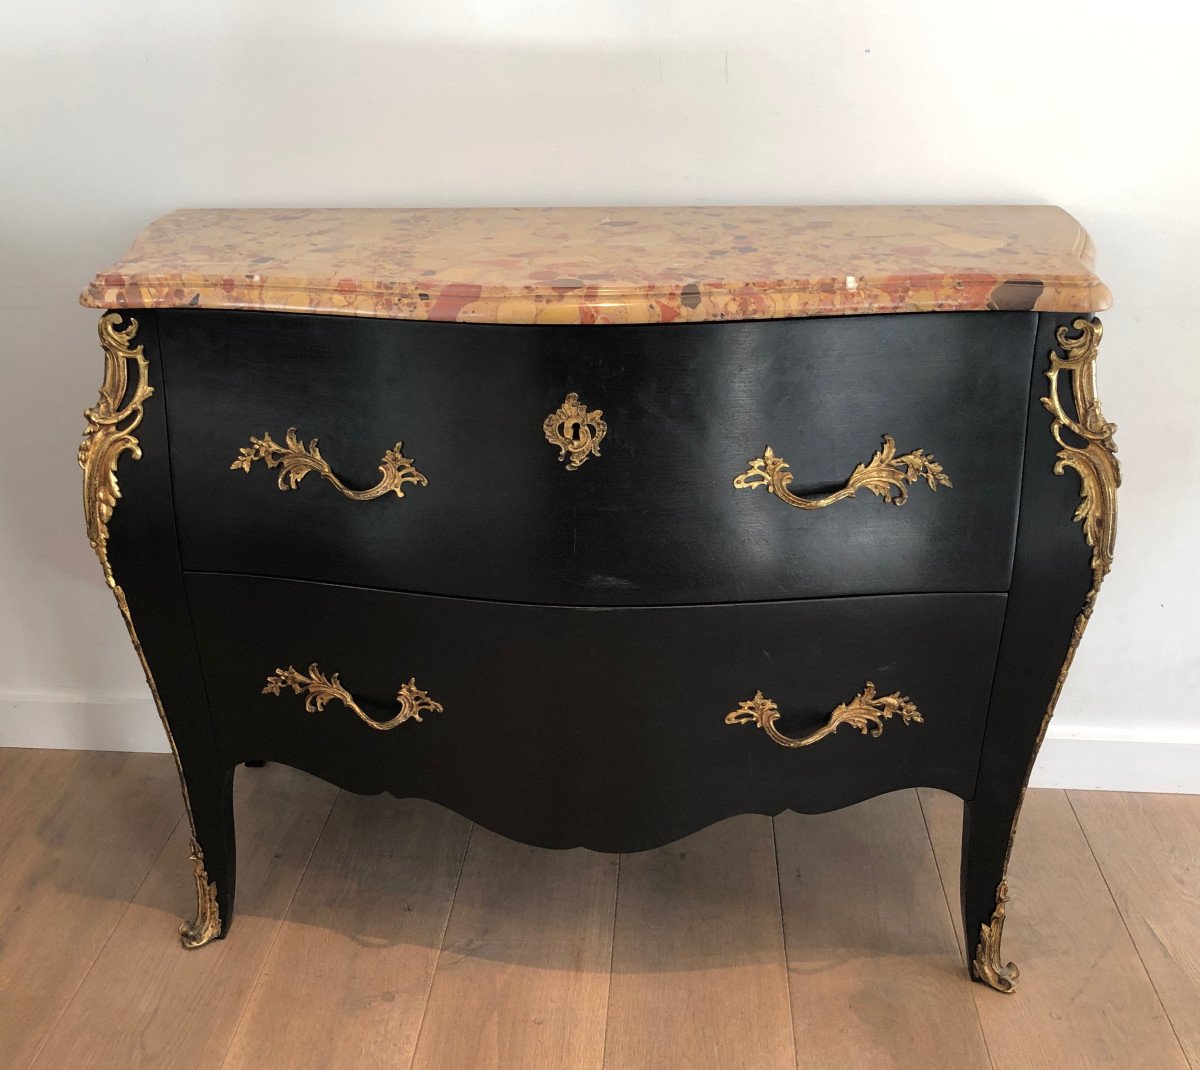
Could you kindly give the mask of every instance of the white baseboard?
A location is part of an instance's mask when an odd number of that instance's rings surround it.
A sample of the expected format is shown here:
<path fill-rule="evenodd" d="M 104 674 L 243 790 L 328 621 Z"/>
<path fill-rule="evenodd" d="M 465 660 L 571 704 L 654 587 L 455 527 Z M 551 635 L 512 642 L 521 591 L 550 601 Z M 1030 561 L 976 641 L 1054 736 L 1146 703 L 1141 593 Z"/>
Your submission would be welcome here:
<path fill-rule="evenodd" d="M 12 747 L 149 752 L 169 752 L 169 746 L 153 701 L 147 697 L 95 701 L 65 694 L 61 695 L 16 695 L 0 696 L 0 747 Z"/>
<path fill-rule="evenodd" d="M 1147 792 L 1200 794 L 1200 728 L 1174 729 L 1119 729 L 1052 724 L 1033 772 L 1031 786 Z M 0 696 L 0 747 L 165 752 L 169 749 L 153 703 L 149 698 L 88 700 L 72 694 Z"/>
<path fill-rule="evenodd" d="M 1031 780 L 1031 786 L 1145 792 L 1200 794 L 1200 728 L 1140 729 L 1117 729 L 1052 723 L 1035 766 Z"/>

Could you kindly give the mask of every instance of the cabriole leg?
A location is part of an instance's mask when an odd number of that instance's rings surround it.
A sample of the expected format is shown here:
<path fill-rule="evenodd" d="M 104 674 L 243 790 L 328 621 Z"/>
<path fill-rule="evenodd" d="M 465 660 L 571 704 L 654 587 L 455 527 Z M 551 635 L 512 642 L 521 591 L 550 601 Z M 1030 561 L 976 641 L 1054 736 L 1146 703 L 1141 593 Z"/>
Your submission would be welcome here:
<path fill-rule="evenodd" d="M 105 359 L 105 373 L 97 403 L 85 413 L 86 426 L 77 457 L 84 474 L 83 501 L 89 543 L 99 558 L 105 581 L 114 595 L 159 714 L 182 780 L 184 806 L 192 832 L 191 854 L 198 902 L 195 918 L 180 928 L 184 947 L 200 947 L 227 933 L 232 916 L 234 884 L 234 843 L 231 770 L 221 768 L 203 678 L 193 641 L 174 520 L 164 406 L 153 402 L 165 392 L 152 312 L 136 317 L 108 312 L 100 319 L 99 336 Z"/>
<path fill-rule="evenodd" d="M 1043 314 L 1039 319 L 1034 355 L 1024 471 L 1014 563 L 974 798 L 965 807 L 963 832 L 962 901 L 967 954 L 973 978 L 1003 993 L 1013 992 L 1019 971 L 1001 953 L 1007 896 L 1007 865 L 1017 817 L 1033 765 L 1105 575 L 1111 566 L 1116 528 L 1116 492 L 1120 482 L 1113 425 L 1104 419 L 1096 396 L 1095 365 L 1102 330 L 1098 320 L 1079 316 Z"/>
<path fill-rule="evenodd" d="M 971 978 L 1007 995 L 1015 991 L 1019 971 L 1014 963 L 1003 960 L 1001 948 L 1007 897 L 1006 866 L 1010 831 L 1016 814 L 1016 803 L 1005 805 L 1001 800 L 977 800 L 964 804 L 962 846 L 961 899 L 966 953 Z"/>
<path fill-rule="evenodd" d="M 185 775 L 193 818 L 193 834 L 190 853 L 196 886 L 197 903 L 194 921 L 185 921 L 180 927 L 180 939 L 185 948 L 194 949 L 227 935 L 233 919 L 236 869 L 236 856 L 233 805 L 233 770 L 217 771 Z"/>

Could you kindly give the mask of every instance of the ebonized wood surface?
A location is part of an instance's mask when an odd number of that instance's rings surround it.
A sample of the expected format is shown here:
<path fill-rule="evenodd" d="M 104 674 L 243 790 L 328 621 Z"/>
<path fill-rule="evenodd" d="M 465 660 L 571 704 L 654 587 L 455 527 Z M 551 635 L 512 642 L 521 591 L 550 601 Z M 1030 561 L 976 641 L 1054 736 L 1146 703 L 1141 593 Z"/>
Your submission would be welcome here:
<path fill-rule="evenodd" d="M 539 328 L 372 321 L 308 315 L 174 310 L 158 313 L 164 356 L 175 498 L 184 568 L 319 580 L 419 592 L 548 604 L 607 605 L 699 603 L 878 593 L 1003 591 L 1010 581 L 1035 315 L 1026 313 L 890 315 L 683 326 Z M 920 448 L 936 455 L 955 485 L 935 493 L 919 482 L 899 509 L 862 490 L 854 498 L 814 512 L 791 508 L 762 489 L 734 489 L 733 481 L 768 444 L 792 466 L 795 494 L 830 490 L 879 449 L 883 434 L 893 435 L 900 453 Z M 286 494 L 260 462 L 249 474 L 229 469 L 240 448 L 267 430 L 277 442 L 292 425 L 303 439 L 319 438 L 322 453 L 345 482 L 366 488 L 376 482 L 381 455 L 399 440 L 430 484 L 370 502 L 351 502 L 314 475 Z M 599 456 L 568 472 L 542 434 L 542 423 L 570 390 L 603 415 L 609 429 Z"/>
<path fill-rule="evenodd" d="M 1092 582 L 1089 551 L 1078 523 L 1079 478 L 1054 472 L 1057 448 L 1042 401 L 1056 331 L 1074 316 L 997 313 L 894 315 L 666 327 L 510 328 L 279 314 L 175 310 L 137 313 L 152 387 L 137 434 L 142 456 L 123 459 L 109 547 L 179 757 L 206 877 L 216 887 L 224 936 L 234 911 L 233 768 L 250 759 L 291 764 L 352 790 L 428 797 L 527 844 L 629 851 L 658 846 L 737 812 L 825 811 L 906 786 L 942 787 L 964 799 L 963 918 L 969 955 L 991 917 L 1027 775 L 1076 619 Z M 768 443 L 793 466 L 795 493 L 827 492 L 873 454 L 883 434 L 936 455 L 955 483 L 935 493 L 918 483 L 901 509 L 867 494 L 807 513 L 732 481 Z M 239 449 L 266 430 L 278 441 L 291 425 L 320 448 L 346 483 L 373 484 L 382 452 L 400 440 L 430 485 L 370 502 L 349 501 L 315 475 L 287 494 L 259 463 L 247 474 L 229 468 Z M 808 748 L 784 749 L 751 725 L 726 725 L 724 716 L 760 690 L 787 714 L 779 727 L 792 736 L 813 730 L 870 682 L 915 701 L 925 723 L 887 722 L 879 739 L 846 728 Z M 411 677 L 446 709 L 381 734 L 338 704 L 306 713 L 302 696 L 262 694 L 267 675 L 315 664 L 334 673 L 375 717 L 392 715 L 396 690 Z M 572 390 L 609 423 L 600 454 L 570 473 L 542 435 L 542 422 Z"/>
<path fill-rule="evenodd" d="M 526 606 L 257 578 L 188 574 L 187 585 L 223 764 L 261 757 L 306 769 L 351 790 L 429 797 L 509 836 L 541 846 L 630 851 L 661 845 L 737 812 L 823 811 L 902 787 L 931 786 L 971 797 L 1005 602 L 1003 595 L 910 595 L 687 607 L 583 608 Z M 752 725 L 726 725 L 723 717 L 760 689 L 785 712 L 780 730 L 799 737 L 825 724 L 835 706 L 851 700 L 869 679 L 881 696 L 898 691 L 915 701 L 925 721 L 906 725 L 893 716 L 879 737 L 864 736 L 848 725 L 809 747 L 788 750 Z M 445 708 L 385 732 L 373 729 L 335 700 L 323 712 L 305 712 L 303 696 L 262 694 L 267 675 L 291 665 L 304 672 L 313 661 L 343 684 L 372 717 L 386 721 L 397 709 L 393 695 L 411 677 Z"/>
<path fill-rule="evenodd" d="M 1072 334 L 1075 315 L 1041 315 L 1029 396 L 1029 419 L 1014 571 L 993 687 L 977 790 L 964 809 L 961 889 L 966 947 L 974 947 L 983 924 L 991 920 L 998 885 L 1004 877 L 1016 821 L 1057 680 L 1064 667 L 1076 619 L 1082 610 L 1093 580 L 1088 549 L 1074 514 L 1080 500 L 1080 481 L 1075 471 L 1055 472 L 1057 445 L 1050 433 L 1051 418 L 1039 401 L 1047 392 L 1048 354 L 1058 347 L 1054 333 L 1063 326 Z M 1069 415 L 1078 416 L 1068 390 L 1059 392 Z"/>
<path fill-rule="evenodd" d="M 136 462 L 125 461 L 120 468 L 121 500 L 110 521 L 108 552 L 115 579 L 125 595 L 136 632 L 131 637 L 144 654 L 150 686 L 161 703 L 161 713 L 179 764 L 184 796 L 195 839 L 200 843 L 209 879 L 215 884 L 222 918 L 232 921 L 236 874 L 235 828 L 233 817 L 233 769 L 218 756 L 208 696 L 196 646 L 180 563 L 172 500 L 172 475 L 169 460 L 162 368 L 153 313 L 139 313 L 137 343 L 144 346 L 150 385 L 155 393 L 147 400 L 137 434 L 142 453 Z"/>

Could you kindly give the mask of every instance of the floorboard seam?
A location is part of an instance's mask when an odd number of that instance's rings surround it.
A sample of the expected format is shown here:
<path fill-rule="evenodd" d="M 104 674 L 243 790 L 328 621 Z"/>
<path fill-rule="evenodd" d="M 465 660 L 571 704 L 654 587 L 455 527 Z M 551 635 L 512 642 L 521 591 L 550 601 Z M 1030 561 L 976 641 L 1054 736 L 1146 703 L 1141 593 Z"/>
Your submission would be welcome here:
<path fill-rule="evenodd" d="M 942 888 L 956 948 L 958 947 L 961 967 L 964 971 L 968 971 L 965 949 L 960 942 L 961 918 L 952 903 L 933 839 L 932 831 L 920 790 L 914 789 L 925 826 L 930 849 Z M 997 1066 L 979 1008 L 978 998 L 979 992 L 972 992 L 972 1005 L 975 1012 L 977 1028 L 990 1066 L 994 1070 Z M 975 987 L 975 982 L 968 978 L 967 983 Z M 966 803 L 959 800 L 965 808 Z"/>
<path fill-rule="evenodd" d="M 776 883 L 784 966 L 785 988 L 787 996 L 789 1022 L 793 1047 L 793 1063 L 798 1070 L 802 1070 L 799 1060 L 799 1047 L 796 1034 L 795 1016 L 790 983 L 790 967 L 787 948 L 787 928 L 786 917 L 783 906 L 782 887 L 782 880 L 779 863 L 778 838 L 778 829 L 774 815 L 771 820 L 773 854 L 776 871 Z"/>
<path fill-rule="evenodd" d="M 614 881 L 614 887 L 610 952 L 606 993 L 605 1023 L 602 1044 L 600 1065 L 602 1069 L 607 1066 L 607 1051 L 609 1016 L 611 1005 L 611 997 L 613 970 L 613 966 L 615 959 L 615 941 L 618 909 L 621 865 L 622 855 L 618 854 L 616 862 L 616 875 Z"/>
<path fill-rule="evenodd" d="M 1164 1003 L 1154 979 L 1142 956 L 1141 951 L 1133 935 L 1120 904 L 1112 890 L 1102 865 L 1090 840 L 1083 822 L 1079 817 L 1073 798 L 1073 790 L 1063 790 L 1068 805 L 1087 846 L 1090 854 L 1131 943 L 1140 964 L 1173 1035 L 1186 1065 L 1195 1070 L 1188 1056 L 1171 1016 Z"/>
<path fill-rule="evenodd" d="M 476 825 L 472 822 L 467 833 L 453 892 L 437 944 L 437 952 L 431 969 L 421 1016 L 408 1065 L 410 1069 L 415 1065 L 433 986 L 435 982 L 446 937 L 460 887 L 471 840 L 472 840 Z"/>
<path fill-rule="evenodd" d="M 932 831 L 920 790 L 914 789 L 919 807 L 925 827 L 930 849 L 941 886 L 954 939 L 955 945 L 959 952 L 961 968 L 968 969 L 964 950 L 960 942 L 961 919 L 956 913 L 949 893 L 933 839 Z M 990 1067 L 995 1070 L 997 1064 L 990 1045 L 978 1004 L 977 993 L 972 993 L 972 1006 L 974 1010 L 976 1024 Z M 976 983 L 968 979 L 966 983 L 974 985 Z"/>
<path fill-rule="evenodd" d="M 955 910 L 946 881 L 936 847 L 933 842 L 933 835 L 920 790 L 915 790 L 935 866 L 943 892 L 943 896 L 950 919 L 955 940 L 955 945 L 959 953 L 960 962 L 965 969 L 967 965 L 965 954 L 965 950 L 960 942 L 961 918 Z"/>
<path fill-rule="evenodd" d="M 324 833 L 335 805 L 342 792 L 339 790 L 334 792 L 329 809 L 322 823 L 321 828 L 314 839 L 287 904 L 283 911 L 270 943 L 264 955 L 229 1040 L 219 1066 L 223 1070 L 229 1059 L 246 1014 L 253 1003 L 262 982 L 265 971 L 273 955 L 279 936 L 290 913 L 295 899 L 316 849 Z"/>
<path fill-rule="evenodd" d="M 167 848 L 184 819 L 184 815 L 180 815 L 161 844 L 159 850 L 154 853 L 146 870 L 100 947 L 68 998 L 63 1003 L 62 1007 L 43 1037 L 27 1066 L 32 1070 L 36 1065 L 43 1051 L 56 1031 L 96 964 L 100 959 L 124 917 L 137 898 L 154 867 Z"/>

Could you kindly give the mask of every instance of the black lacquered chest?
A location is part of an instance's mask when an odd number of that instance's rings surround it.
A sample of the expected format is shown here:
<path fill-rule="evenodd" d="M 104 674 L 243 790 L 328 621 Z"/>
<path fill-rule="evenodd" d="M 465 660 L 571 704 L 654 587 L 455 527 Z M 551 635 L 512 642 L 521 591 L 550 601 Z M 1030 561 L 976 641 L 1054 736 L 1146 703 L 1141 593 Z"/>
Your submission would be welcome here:
<path fill-rule="evenodd" d="M 1104 289 L 1089 273 L 1087 244 L 1056 209 L 644 210 L 609 239 L 604 218 L 565 210 L 518 217 L 523 245 L 545 250 L 499 263 L 477 249 L 519 224 L 501 213 L 177 213 L 151 228 L 124 263 L 98 276 L 86 299 L 99 307 L 107 374 L 81 449 L 88 528 L 146 669 L 179 763 L 193 832 L 198 914 L 181 932 L 190 948 L 228 934 L 234 907 L 233 776 L 240 763 L 266 760 L 298 767 L 352 791 L 431 798 L 504 835 L 538 846 L 628 852 L 655 847 L 737 813 L 821 812 L 904 787 L 939 787 L 964 799 L 963 916 L 974 978 L 1010 992 L 1017 970 L 1000 959 L 1008 851 L 1030 768 L 1112 552 L 1118 465 L 1093 389 Z M 712 230 L 730 223 L 741 261 L 715 274 Z M 994 235 L 994 249 L 963 253 L 946 235 Z M 1025 279 L 1023 256 L 1059 274 Z M 759 260 L 764 234 L 774 236 L 772 272 Z M 311 236 L 338 235 L 339 258 Z"/>

